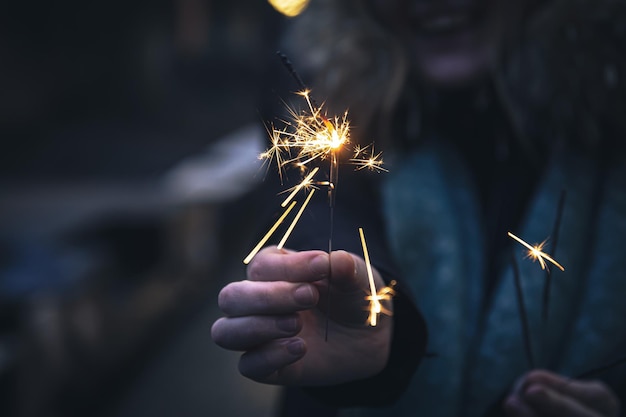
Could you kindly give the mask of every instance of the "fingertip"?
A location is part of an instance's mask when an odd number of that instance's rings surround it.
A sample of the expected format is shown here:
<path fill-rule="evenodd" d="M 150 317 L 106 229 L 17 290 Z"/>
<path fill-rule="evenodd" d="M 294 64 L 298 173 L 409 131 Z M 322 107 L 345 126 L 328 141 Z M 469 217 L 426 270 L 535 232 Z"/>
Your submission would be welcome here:
<path fill-rule="evenodd" d="M 528 384 L 525 389 L 523 393 L 523 397 L 529 402 L 533 404 L 544 403 L 549 395 L 549 389 L 544 385 L 540 383 L 533 382 Z"/>
<path fill-rule="evenodd" d="M 533 411 L 528 407 L 518 395 L 513 394 L 508 397 L 503 404 L 503 408 L 507 416 L 512 417 L 534 417 L 535 415 Z"/>
<path fill-rule="evenodd" d="M 309 261 L 309 269 L 312 275 L 316 277 L 320 280 L 326 278 L 330 270 L 329 258 L 328 254 L 324 253 L 320 253 Z"/>
<path fill-rule="evenodd" d="M 346 278 L 345 283 L 348 284 L 352 280 L 356 279 L 359 270 L 355 256 L 348 252 L 343 250 L 339 250 L 332 253 L 332 259 L 331 257 L 332 267 L 332 273 L 334 278 L 336 276 Z"/>
<path fill-rule="evenodd" d="M 293 357 L 298 358 L 303 357 L 306 352 L 306 345 L 303 339 L 299 338 L 294 338 L 286 341 L 285 346 L 286 349 Z"/>
<path fill-rule="evenodd" d="M 319 294 L 313 285 L 307 284 L 302 284 L 295 288 L 293 295 L 295 301 L 302 307 L 308 308 L 316 305 L 319 298 Z"/>

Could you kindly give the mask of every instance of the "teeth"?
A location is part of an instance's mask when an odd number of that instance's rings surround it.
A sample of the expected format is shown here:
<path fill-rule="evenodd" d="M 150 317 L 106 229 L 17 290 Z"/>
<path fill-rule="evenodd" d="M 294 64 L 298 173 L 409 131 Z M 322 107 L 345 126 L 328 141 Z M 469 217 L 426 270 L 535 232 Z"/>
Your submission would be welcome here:
<path fill-rule="evenodd" d="M 434 33 L 443 32 L 448 32 L 462 28 L 467 25 L 470 21 L 469 15 L 465 14 L 458 14 L 454 15 L 444 15 L 422 20 L 420 23 L 420 28 L 425 31 Z"/>

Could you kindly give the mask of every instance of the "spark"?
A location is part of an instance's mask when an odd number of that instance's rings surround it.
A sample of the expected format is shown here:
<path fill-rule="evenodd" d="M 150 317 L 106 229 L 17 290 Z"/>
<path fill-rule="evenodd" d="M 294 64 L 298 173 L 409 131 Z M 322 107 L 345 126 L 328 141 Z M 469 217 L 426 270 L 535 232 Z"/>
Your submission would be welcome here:
<path fill-rule="evenodd" d="M 295 93 L 306 100 L 307 110 L 300 112 L 288 106 L 289 120 L 285 121 L 285 129 L 271 129 L 272 147 L 260 155 L 260 158 L 275 158 L 279 168 L 292 164 L 302 167 L 316 160 L 329 158 L 332 154 L 340 151 L 344 144 L 349 143 L 349 134 L 350 128 L 346 113 L 341 117 L 328 118 L 322 111 L 322 107 L 315 107 L 310 97 L 310 90 L 306 89 Z M 287 158 L 282 158 L 282 154 L 291 150 L 298 151 L 293 155 Z"/>
<path fill-rule="evenodd" d="M 354 151 L 354 156 L 349 161 L 357 166 L 356 170 L 368 169 L 372 171 L 380 172 L 381 171 L 388 172 L 388 170 L 382 167 L 383 163 L 382 152 L 375 153 L 374 146 L 373 144 L 362 148 L 358 145 L 355 146 Z M 368 148 L 372 149 L 368 152 Z"/>
<path fill-rule="evenodd" d="M 323 105 L 317 105 L 311 97 L 311 91 L 305 87 L 295 93 L 305 101 L 304 109 L 300 110 L 287 105 L 287 119 L 282 121 L 283 125 L 280 129 L 272 125 L 268 126 L 268 133 L 272 145 L 258 156 L 269 166 L 275 162 L 282 183 L 284 172 L 289 167 L 294 167 L 300 170 L 300 174 L 303 178 L 298 185 L 285 191 L 290 193 L 280 205 L 285 208 L 302 190 L 312 190 L 322 186 L 327 188 L 330 211 L 329 254 L 332 250 L 333 212 L 338 180 L 340 157 L 344 149 L 350 142 L 350 125 L 347 111 L 341 116 L 330 117 L 324 112 Z M 372 170 L 383 171 L 381 152 L 375 154 L 373 144 L 363 147 L 355 146 L 353 156 L 348 162 L 357 165 L 357 170 L 368 168 Z M 311 192 L 279 245 L 282 246 L 300 218 L 302 213 L 313 193 Z M 321 162 L 328 163 L 329 169 L 326 179 L 315 179 L 319 174 Z M 257 252 L 253 250 L 243 263 L 248 263 Z M 270 236 L 266 235 L 258 246 L 266 243 Z M 273 233 L 279 225 L 275 225 L 269 234 Z"/>
<path fill-rule="evenodd" d="M 313 183 L 312 180 L 315 175 L 319 169 L 319 167 L 315 167 L 299 184 L 293 187 L 292 191 L 288 197 L 281 203 L 281 207 L 285 207 L 295 196 L 301 189 L 311 187 Z"/>
<path fill-rule="evenodd" d="M 371 264 L 363 230 L 362 228 L 358 228 L 363 251 L 364 258 L 366 265 L 367 272 L 370 290 L 370 294 L 364 298 L 370 302 L 368 310 L 369 312 L 368 323 L 373 327 L 377 326 L 379 314 L 384 314 L 389 316 L 393 313 L 382 305 L 381 301 L 391 299 L 395 293 L 393 288 L 396 284 L 396 282 L 392 281 L 389 286 L 385 286 L 379 291 L 377 291 L 375 286 Z"/>
<path fill-rule="evenodd" d="M 532 246 L 510 232 L 508 232 L 508 236 L 515 240 L 519 243 L 528 249 L 526 257 L 533 259 L 533 261 L 538 261 L 542 269 L 549 271 L 548 264 L 547 266 L 546 261 L 550 262 L 562 271 L 564 271 L 564 267 L 549 255 L 542 251 L 544 247 L 547 240 L 545 240 L 539 244 Z"/>
<path fill-rule="evenodd" d="M 244 260 L 243 263 L 247 265 L 254 257 L 257 253 L 263 246 L 275 231 L 278 227 L 284 220 L 296 204 L 298 202 L 293 201 L 290 205 L 275 223 Z"/>

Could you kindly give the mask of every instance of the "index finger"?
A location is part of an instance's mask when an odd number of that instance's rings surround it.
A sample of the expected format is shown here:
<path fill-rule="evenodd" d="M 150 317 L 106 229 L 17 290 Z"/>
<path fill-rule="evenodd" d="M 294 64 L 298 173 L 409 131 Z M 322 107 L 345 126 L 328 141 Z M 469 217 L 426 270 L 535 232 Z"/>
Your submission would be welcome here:
<path fill-rule="evenodd" d="M 596 380 L 588 381 L 565 378 L 551 372 L 540 370 L 530 371 L 525 382 L 527 386 L 534 384 L 541 384 L 553 389 L 561 394 L 577 399 L 583 404 L 596 410 L 605 412 L 606 415 L 613 415 L 619 407 L 617 398 L 613 394 L 611 390 L 603 383 Z"/>
<path fill-rule="evenodd" d="M 328 277 L 329 269 L 328 253 L 318 250 L 297 252 L 278 249 L 275 247 L 268 247 L 259 252 L 247 267 L 247 278 L 252 281 L 276 281 L 299 282 L 314 282 Z"/>

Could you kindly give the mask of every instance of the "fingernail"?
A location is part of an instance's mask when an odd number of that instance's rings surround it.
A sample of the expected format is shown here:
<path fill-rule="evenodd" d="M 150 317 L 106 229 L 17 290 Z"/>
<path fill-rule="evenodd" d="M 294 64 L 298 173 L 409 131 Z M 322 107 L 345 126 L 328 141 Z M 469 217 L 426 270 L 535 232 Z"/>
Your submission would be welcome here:
<path fill-rule="evenodd" d="M 302 306 L 307 307 L 313 306 L 315 302 L 315 297 L 312 289 L 310 285 L 305 284 L 297 287 L 294 292 L 294 298 L 297 303 Z"/>
<path fill-rule="evenodd" d="M 291 354 L 295 356 L 300 356 L 304 354 L 305 352 L 305 347 L 303 341 L 299 339 L 294 339 L 287 342 L 286 347 L 287 351 Z"/>
<path fill-rule="evenodd" d="M 328 276 L 329 268 L 328 257 L 325 255 L 320 255 L 310 260 L 309 265 L 310 271 L 315 275 L 322 279 Z"/>
<path fill-rule="evenodd" d="M 296 331 L 297 330 L 298 322 L 296 317 L 281 317 L 276 320 L 276 327 L 280 330 L 291 333 Z"/>

